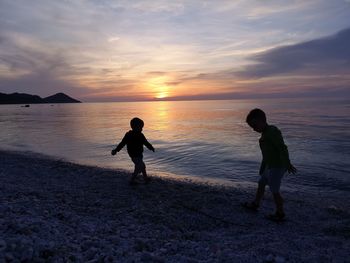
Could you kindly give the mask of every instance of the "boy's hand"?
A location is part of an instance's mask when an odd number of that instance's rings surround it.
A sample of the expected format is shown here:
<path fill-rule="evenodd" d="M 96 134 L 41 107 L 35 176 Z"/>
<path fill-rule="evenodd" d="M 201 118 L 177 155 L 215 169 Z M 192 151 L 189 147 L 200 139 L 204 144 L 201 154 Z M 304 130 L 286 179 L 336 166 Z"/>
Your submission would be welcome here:
<path fill-rule="evenodd" d="M 297 172 L 297 170 L 291 163 L 287 169 L 288 173 L 296 174 Z"/>
<path fill-rule="evenodd" d="M 113 156 L 117 154 L 117 150 L 115 149 L 114 148 L 111 152 L 111 156 L 112 154 Z"/>
<path fill-rule="evenodd" d="M 155 152 L 155 149 L 154 148 L 150 143 L 147 147 L 148 149 L 154 152 Z"/>

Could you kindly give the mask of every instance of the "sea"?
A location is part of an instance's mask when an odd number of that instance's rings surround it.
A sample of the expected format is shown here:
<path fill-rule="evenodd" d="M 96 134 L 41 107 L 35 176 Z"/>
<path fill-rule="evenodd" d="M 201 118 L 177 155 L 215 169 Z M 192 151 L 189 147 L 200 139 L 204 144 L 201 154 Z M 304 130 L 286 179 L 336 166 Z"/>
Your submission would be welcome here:
<path fill-rule="evenodd" d="M 282 132 L 285 142 L 288 147 L 291 161 L 298 170 L 298 174 L 285 176 L 283 186 L 291 190 L 299 191 L 333 193 L 350 193 L 350 102 L 349 98 L 339 99 L 306 99 L 275 99 L 241 100 L 123 102 L 111 103 L 51 104 L 36 104 L 25 107 L 21 105 L 0 105 L 0 149 L 43 154 L 76 163 L 115 169 L 122 169 L 132 172 L 133 166 L 125 148 L 115 156 L 111 156 L 110 152 L 121 140 L 126 132 L 130 130 L 130 121 L 134 116 L 144 120 L 145 124 L 143 131 L 148 140 L 157 149 L 154 153 L 145 148 L 144 157 L 148 173 L 156 175 L 207 181 L 219 181 L 224 184 L 233 184 L 248 185 L 257 183 L 261 154 L 258 143 L 260 135 L 252 130 L 245 122 L 246 115 L 252 108 L 261 108 L 266 112 L 269 124 L 276 125 Z"/>

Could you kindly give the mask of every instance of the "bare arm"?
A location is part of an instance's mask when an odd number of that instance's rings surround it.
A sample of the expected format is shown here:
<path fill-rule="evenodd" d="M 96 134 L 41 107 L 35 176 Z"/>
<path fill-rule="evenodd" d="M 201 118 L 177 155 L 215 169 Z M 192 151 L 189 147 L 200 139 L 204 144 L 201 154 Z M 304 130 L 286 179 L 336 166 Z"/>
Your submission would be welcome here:
<path fill-rule="evenodd" d="M 145 136 L 144 137 L 144 145 L 150 150 L 154 152 L 155 150 L 153 146 L 148 142 Z"/>
<path fill-rule="evenodd" d="M 128 138 L 127 134 L 126 133 L 122 140 L 117 146 L 116 148 L 112 150 L 111 154 L 114 155 L 118 152 L 127 144 Z"/>
<path fill-rule="evenodd" d="M 282 162 L 286 164 L 288 172 L 291 173 L 295 174 L 297 171 L 297 170 L 291 163 L 289 157 L 288 147 L 285 145 L 281 132 L 278 130 L 276 130 L 276 131 L 273 138 L 271 138 L 271 140 L 273 144 L 278 150 L 280 154 L 282 161 Z"/>

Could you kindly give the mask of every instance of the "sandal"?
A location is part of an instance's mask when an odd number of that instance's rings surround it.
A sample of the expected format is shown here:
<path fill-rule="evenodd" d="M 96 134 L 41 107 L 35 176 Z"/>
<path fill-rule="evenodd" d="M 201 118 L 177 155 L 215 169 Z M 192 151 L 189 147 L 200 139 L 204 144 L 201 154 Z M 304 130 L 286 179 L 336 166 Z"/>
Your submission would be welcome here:
<path fill-rule="evenodd" d="M 285 214 L 283 213 L 277 213 L 273 214 L 270 214 L 266 216 L 266 218 L 272 221 L 277 222 L 281 222 L 285 221 Z"/>
<path fill-rule="evenodd" d="M 244 202 L 243 204 L 242 202 L 242 207 L 243 207 L 249 210 L 257 212 L 259 207 L 259 205 L 258 205 L 254 202 Z"/>
<path fill-rule="evenodd" d="M 144 179 L 145 183 L 145 184 L 149 184 L 150 183 L 152 179 L 149 177 L 148 177 Z"/>
<path fill-rule="evenodd" d="M 138 181 L 133 180 L 129 181 L 129 185 L 132 186 L 138 185 L 140 183 L 136 182 Z"/>

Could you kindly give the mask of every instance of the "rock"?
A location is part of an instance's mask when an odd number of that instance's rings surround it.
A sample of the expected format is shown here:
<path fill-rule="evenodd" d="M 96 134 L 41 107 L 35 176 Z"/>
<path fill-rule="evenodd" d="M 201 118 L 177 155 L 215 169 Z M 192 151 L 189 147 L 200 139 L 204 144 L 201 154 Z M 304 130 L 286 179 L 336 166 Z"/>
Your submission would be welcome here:
<path fill-rule="evenodd" d="M 166 250 L 168 249 L 162 248 L 158 250 L 160 251 L 160 252 L 164 254 L 168 251 Z"/>
<path fill-rule="evenodd" d="M 72 254 L 73 255 L 69 255 L 68 258 L 70 262 L 74 262 L 78 261 L 78 257 L 77 259 L 76 255 Z"/>
<path fill-rule="evenodd" d="M 144 242 L 146 241 L 140 239 L 136 239 L 135 242 L 135 247 L 134 245 L 135 250 L 141 252 L 145 250 L 149 251 L 147 250 L 149 250 L 149 246 L 148 246 L 147 242 Z"/>
<path fill-rule="evenodd" d="M 2 239 L 0 239 L 0 252 L 2 252 L 6 250 L 7 245 L 6 241 L 5 241 Z"/>
<path fill-rule="evenodd" d="M 141 261 L 144 262 L 152 262 L 153 260 L 153 258 L 151 254 L 146 252 L 142 253 L 141 257 Z"/>
<path fill-rule="evenodd" d="M 274 262 L 275 257 L 274 256 L 273 254 L 269 254 L 268 257 L 267 255 L 264 261 L 266 263 L 270 263 Z"/>
<path fill-rule="evenodd" d="M 103 262 L 106 263 L 115 262 L 115 260 L 113 256 L 111 255 L 106 256 L 104 257 Z"/>
<path fill-rule="evenodd" d="M 41 252 L 40 250 L 40 257 L 41 257 L 45 259 L 49 259 L 51 257 L 55 255 L 55 251 L 53 249 L 47 248 L 45 250 L 44 248 Z"/>
<path fill-rule="evenodd" d="M 88 240 L 84 242 L 81 246 L 82 250 L 85 251 L 90 249 L 91 248 L 97 247 L 99 246 L 99 242 L 97 241 L 92 240 Z"/>
<path fill-rule="evenodd" d="M 30 262 L 32 260 L 33 256 L 34 249 L 30 246 L 28 247 L 26 247 L 22 252 L 20 258 L 21 262 Z"/>
<path fill-rule="evenodd" d="M 129 237 L 129 233 L 125 230 L 122 230 L 120 233 L 120 237 L 124 238 L 128 238 Z"/>
<path fill-rule="evenodd" d="M 276 256 L 275 259 L 275 263 L 284 263 L 287 261 L 281 256 Z"/>
<path fill-rule="evenodd" d="M 90 260 L 94 258 L 98 251 L 98 249 L 94 247 L 91 247 L 85 254 L 86 259 L 89 259 Z"/>
<path fill-rule="evenodd" d="M 345 212 L 342 209 L 334 205 L 332 205 L 328 207 L 327 210 L 330 214 L 337 215 L 341 215 Z"/>
<path fill-rule="evenodd" d="M 15 258 L 14 257 L 12 254 L 13 253 L 6 253 L 5 256 L 6 262 L 13 262 Z"/>

